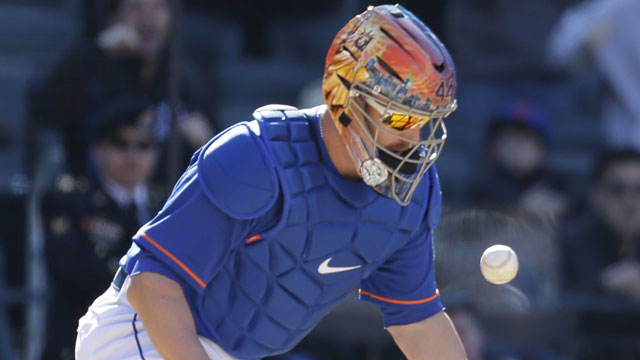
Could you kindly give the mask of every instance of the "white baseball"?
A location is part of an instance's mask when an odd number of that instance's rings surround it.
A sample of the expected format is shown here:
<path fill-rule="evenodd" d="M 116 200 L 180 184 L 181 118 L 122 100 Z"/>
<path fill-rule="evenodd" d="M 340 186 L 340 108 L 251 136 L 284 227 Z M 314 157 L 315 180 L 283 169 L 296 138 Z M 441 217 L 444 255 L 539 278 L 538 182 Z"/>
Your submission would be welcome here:
<path fill-rule="evenodd" d="M 518 272 L 519 264 L 516 253 L 509 247 L 505 245 L 493 245 L 486 249 L 483 253 L 480 260 L 480 269 L 482 274 L 487 281 L 494 284 L 504 284 L 514 279 Z"/>

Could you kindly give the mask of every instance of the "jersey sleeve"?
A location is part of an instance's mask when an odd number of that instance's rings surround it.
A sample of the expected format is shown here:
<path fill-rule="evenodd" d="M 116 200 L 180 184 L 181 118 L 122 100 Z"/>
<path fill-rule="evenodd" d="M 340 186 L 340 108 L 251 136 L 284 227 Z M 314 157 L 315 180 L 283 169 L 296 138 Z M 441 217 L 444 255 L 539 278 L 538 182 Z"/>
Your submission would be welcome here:
<path fill-rule="evenodd" d="M 246 126 L 240 125 L 208 143 L 194 155 L 190 165 L 175 186 L 172 193 L 161 211 L 148 223 L 140 229 L 133 239 L 135 243 L 159 261 L 165 264 L 183 280 L 191 285 L 198 291 L 202 291 L 216 274 L 231 249 L 244 241 L 264 220 L 262 209 L 268 209 L 272 204 L 271 199 L 276 187 L 269 171 L 268 162 L 258 145 L 259 140 Z M 252 169 L 252 180 L 238 179 L 247 173 L 246 165 Z M 252 189 L 255 183 L 261 184 L 257 189 Z"/>
<path fill-rule="evenodd" d="M 436 283 L 434 265 L 433 231 L 436 227 L 441 216 L 442 193 L 436 168 L 433 166 L 428 170 L 429 188 L 428 206 L 421 226 L 405 245 L 396 250 L 385 262 L 368 277 L 361 282 L 360 295 L 361 300 L 373 302 L 380 307 L 383 315 L 385 327 L 396 325 L 403 325 L 412 323 L 422 320 L 443 310 Z"/>
<path fill-rule="evenodd" d="M 385 327 L 396 325 L 403 325 L 417 322 L 443 310 L 435 280 L 434 267 L 434 254 L 432 242 L 432 230 L 425 226 L 425 230 L 413 238 L 404 246 L 398 250 L 381 266 L 368 277 L 361 282 L 360 299 L 377 304 L 382 311 Z"/>
<path fill-rule="evenodd" d="M 142 249 L 140 254 L 137 258 L 132 270 L 130 274 L 135 275 L 144 272 L 152 272 L 160 274 L 165 276 L 179 283 L 184 283 L 181 277 L 167 264 L 160 261 L 156 258 L 149 252 L 143 249 Z"/>

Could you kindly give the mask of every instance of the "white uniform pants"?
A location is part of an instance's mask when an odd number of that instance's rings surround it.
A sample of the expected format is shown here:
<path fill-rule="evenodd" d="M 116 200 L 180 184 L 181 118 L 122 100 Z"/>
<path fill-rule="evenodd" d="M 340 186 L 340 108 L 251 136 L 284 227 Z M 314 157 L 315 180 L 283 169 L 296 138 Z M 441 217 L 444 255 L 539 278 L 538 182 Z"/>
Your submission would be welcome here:
<path fill-rule="evenodd" d="M 162 359 L 153 345 L 139 318 L 127 299 L 126 293 L 131 279 L 127 277 L 118 293 L 111 285 L 108 290 L 94 301 L 87 313 L 79 321 L 78 332 L 76 341 L 75 354 L 77 360 L 110 360 L 114 359 L 123 360 L 151 360 Z M 208 339 L 200 337 L 200 341 L 211 360 L 238 360 L 226 352 L 216 344 Z"/>

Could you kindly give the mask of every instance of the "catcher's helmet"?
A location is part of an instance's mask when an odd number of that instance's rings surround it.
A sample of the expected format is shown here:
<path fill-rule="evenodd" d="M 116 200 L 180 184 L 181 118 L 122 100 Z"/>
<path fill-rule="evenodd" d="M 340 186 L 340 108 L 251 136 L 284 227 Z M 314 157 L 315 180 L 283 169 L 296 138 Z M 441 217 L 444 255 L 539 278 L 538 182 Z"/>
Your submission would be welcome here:
<path fill-rule="evenodd" d="M 327 54 L 323 85 L 323 95 L 329 111 L 360 175 L 366 183 L 385 196 L 393 198 L 402 205 L 407 205 L 421 178 L 437 158 L 446 139 L 446 129 L 442 120 L 457 108 L 455 96 L 457 85 L 455 68 L 450 55 L 444 46 L 428 27 L 410 12 L 401 6 L 382 5 L 368 9 L 348 22 L 337 34 Z M 385 147 L 381 139 L 387 137 L 406 144 L 402 150 Z"/>

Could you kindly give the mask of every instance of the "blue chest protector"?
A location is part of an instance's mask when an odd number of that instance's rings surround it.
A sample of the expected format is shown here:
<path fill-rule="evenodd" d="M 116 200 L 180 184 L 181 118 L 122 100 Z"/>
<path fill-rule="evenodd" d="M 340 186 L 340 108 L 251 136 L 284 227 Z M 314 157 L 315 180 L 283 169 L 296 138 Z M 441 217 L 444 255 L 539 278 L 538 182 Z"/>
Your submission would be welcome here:
<path fill-rule="evenodd" d="M 235 356 L 244 359 L 260 358 L 284 352 L 295 346 L 334 306 L 412 238 L 432 229 L 439 218 L 440 192 L 435 169 L 431 169 L 416 191 L 409 205 L 402 207 L 393 200 L 380 196 L 363 182 L 352 182 L 343 178 L 332 165 L 317 130 L 318 117 L 309 111 L 268 109 L 254 113 L 255 121 L 236 125 L 220 137 L 231 137 L 230 141 L 220 142 L 213 141 L 197 154 L 197 173 L 207 198 L 233 221 L 250 223 L 243 239 L 231 239 L 224 258 L 215 270 L 196 300 L 191 302 L 199 333 L 209 337 Z M 262 154 L 261 159 L 252 158 L 247 166 L 241 163 L 238 155 L 219 159 L 214 158 L 221 152 L 230 154 L 239 151 Z M 244 188 L 242 200 L 228 189 Z M 340 271 L 325 271 L 329 266 Z M 234 141 L 243 136 L 245 141 Z"/>

